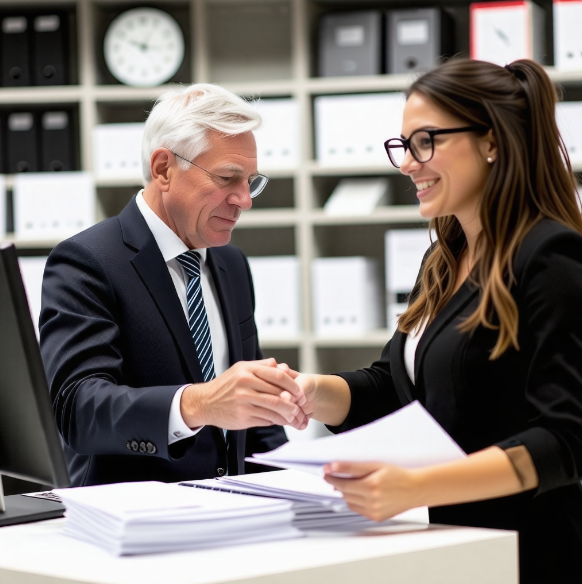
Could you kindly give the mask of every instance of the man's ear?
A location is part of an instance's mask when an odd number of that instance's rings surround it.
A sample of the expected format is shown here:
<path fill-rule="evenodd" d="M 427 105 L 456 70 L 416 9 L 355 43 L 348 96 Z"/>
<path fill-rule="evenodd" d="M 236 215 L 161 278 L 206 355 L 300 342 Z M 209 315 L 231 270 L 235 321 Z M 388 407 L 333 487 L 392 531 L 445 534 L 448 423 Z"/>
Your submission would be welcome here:
<path fill-rule="evenodd" d="M 151 154 L 150 161 L 150 171 L 152 178 L 152 182 L 156 184 L 158 190 L 164 192 L 168 191 L 176 162 L 174 157 L 167 148 L 158 148 Z"/>
<path fill-rule="evenodd" d="M 491 128 L 485 135 L 482 139 L 481 144 L 481 149 L 485 160 L 493 162 L 497 159 L 498 155 L 498 151 L 497 142 L 492 130 Z"/>

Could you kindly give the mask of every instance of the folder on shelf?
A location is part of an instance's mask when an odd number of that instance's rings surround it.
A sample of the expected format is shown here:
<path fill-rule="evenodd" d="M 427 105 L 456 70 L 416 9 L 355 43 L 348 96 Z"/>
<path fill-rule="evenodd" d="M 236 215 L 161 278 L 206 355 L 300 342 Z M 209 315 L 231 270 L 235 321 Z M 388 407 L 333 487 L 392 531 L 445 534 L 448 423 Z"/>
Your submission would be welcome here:
<path fill-rule="evenodd" d="M 382 35 L 382 12 L 375 10 L 366 11 L 327 13 L 320 16 L 319 29 L 319 75 L 323 77 L 354 75 L 377 75 L 382 73 L 382 57 L 381 53 Z"/>
<path fill-rule="evenodd" d="M 97 179 L 135 179 L 137 183 L 143 181 L 142 174 L 141 147 L 144 128 L 144 123 L 99 124 L 93 130 L 93 144 L 94 170 Z"/>
<path fill-rule="evenodd" d="M 482 2 L 470 4 L 470 50 L 471 58 L 495 63 L 502 66 L 515 60 L 527 58 L 543 63 L 545 48 L 545 30 L 544 26 L 545 10 L 530 0 L 510 0 L 506 2 Z"/>
<path fill-rule="evenodd" d="M 48 240 L 68 237 L 95 224 L 95 192 L 92 175 L 87 172 L 63 172 L 61 173 L 30 173 L 16 175 L 13 192 L 15 233 L 19 238 L 33 240 Z"/>
<path fill-rule="evenodd" d="M 360 179 L 341 179 L 322 208 L 327 215 L 336 216 L 348 216 L 367 215 L 371 214 L 378 205 L 389 203 L 389 183 L 388 179 L 382 178 L 362 178 Z"/>
<path fill-rule="evenodd" d="M 452 54 L 454 50 L 454 24 L 448 13 L 439 8 L 389 10 L 387 17 L 387 32 L 386 37 L 387 67 L 388 73 L 396 74 L 414 71 L 426 71 L 438 65 L 442 57 Z"/>
<path fill-rule="evenodd" d="M 299 262 L 296 256 L 273 256 L 271 257 L 248 257 L 249 263 L 253 279 L 255 294 L 255 319 L 258 329 L 259 339 L 290 337 L 296 336 L 300 329 L 299 274 Z"/>
<path fill-rule="evenodd" d="M 415 229 L 396 229 L 387 231 L 385 235 L 385 262 L 387 313 L 387 328 L 392 331 L 396 330 L 398 317 L 408 307 L 408 297 L 416 282 L 423 258 L 430 245 L 429 230 L 424 228 Z"/>
<path fill-rule="evenodd" d="M 556 119 L 558 127 L 563 139 L 572 165 L 578 166 L 582 166 L 582 100 L 575 102 L 561 102 L 556 105 Z"/>
<path fill-rule="evenodd" d="M 33 80 L 35 85 L 63 85 L 67 83 L 66 40 L 67 27 L 65 17 L 61 14 L 52 14 L 37 15 L 32 20 L 32 27 L 34 55 L 33 64 Z"/>
<path fill-rule="evenodd" d="M 74 130 L 70 112 L 64 111 L 47 111 L 42 114 L 40 118 L 41 171 L 69 171 L 76 170 L 74 160 Z"/>
<path fill-rule="evenodd" d="M 389 138 L 400 136 L 405 97 L 402 92 L 328 96 L 317 96 L 314 101 L 315 114 L 316 152 L 318 162 L 323 165 L 342 166 L 350 165 L 355 166 L 378 165 L 389 167 L 389 162 L 384 147 L 384 142 Z"/>
<path fill-rule="evenodd" d="M 39 257 L 19 257 L 18 262 L 24 285 L 31 315 L 37 337 L 39 337 L 38 325 L 41 307 L 42 285 L 44 270 L 46 265 L 47 257 L 41 256 Z"/>
<path fill-rule="evenodd" d="M 38 134 L 36 126 L 36 117 L 34 113 L 30 112 L 14 112 L 7 115 L 7 137 L 6 141 L 7 149 L 7 166 L 6 171 L 10 173 L 35 172 L 39 170 L 38 158 L 37 154 L 38 146 Z"/>
<path fill-rule="evenodd" d="M 31 54 L 30 43 L 29 25 L 27 17 L 23 16 L 7 16 L 1 19 L 1 39 L 0 48 L 2 67 L 2 85 L 7 86 L 31 86 L 30 61 Z"/>
<path fill-rule="evenodd" d="M 376 259 L 363 257 L 336 257 L 334 258 L 317 258 L 312 261 L 312 286 L 314 329 L 318 335 L 327 336 L 342 335 L 346 336 L 362 334 L 369 330 L 383 327 L 382 294 Z"/>
<path fill-rule="evenodd" d="M 258 170 L 283 169 L 290 169 L 297 168 L 301 162 L 300 149 L 300 118 L 298 101 L 292 98 L 283 98 L 279 99 L 262 99 L 252 104 L 263 117 L 263 123 L 259 130 L 254 132 L 257 145 Z"/>
<path fill-rule="evenodd" d="M 580 33 L 580 25 L 582 22 L 582 0 L 553 0 L 553 7 L 554 43 L 554 59 L 555 65 L 558 70 L 582 70 L 582 36 Z"/>

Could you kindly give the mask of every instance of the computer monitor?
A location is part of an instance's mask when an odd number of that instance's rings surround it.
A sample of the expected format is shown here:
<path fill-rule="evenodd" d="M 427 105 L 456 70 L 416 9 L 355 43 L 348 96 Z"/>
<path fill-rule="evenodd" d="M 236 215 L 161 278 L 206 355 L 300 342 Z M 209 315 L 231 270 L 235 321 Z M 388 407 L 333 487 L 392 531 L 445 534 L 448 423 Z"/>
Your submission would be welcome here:
<path fill-rule="evenodd" d="M 47 381 L 20 271 L 15 247 L 11 244 L 1 244 L 0 249 L 0 474 L 57 487 L 68 487 L 70 482 L 61 442 L 51 405 Z M 21 495 L 3 496 L 0 479 L 0 526 L 46 519 L 63 515 L 64 507 L 57 502 Z"/>

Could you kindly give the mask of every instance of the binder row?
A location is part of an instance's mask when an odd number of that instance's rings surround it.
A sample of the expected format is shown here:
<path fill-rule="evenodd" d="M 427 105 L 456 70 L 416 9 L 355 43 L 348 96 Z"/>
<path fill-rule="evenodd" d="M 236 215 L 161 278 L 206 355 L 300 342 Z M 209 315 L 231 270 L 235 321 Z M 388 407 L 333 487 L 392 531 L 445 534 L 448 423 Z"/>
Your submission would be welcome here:
<path fill-rule="evenodd" d="M 78 170 L 77 155 L 77 107 L 66 107 L 52 106 L 51 109 L 42 109 L 32 108 L 22 111 L 0 111 L 0 173 L 10 174 L 25 172 L 46 172 Z"/>
<path fill-rule="evenodd" d="M 70 53 L 68 29 L 68 14 L 63 12 L 44 12 L 30 13 L 21 14 L 0 15 L 1 85 L 8 87 L 62 85 L 69 84 L 68 66 L 67 57 Z"/>

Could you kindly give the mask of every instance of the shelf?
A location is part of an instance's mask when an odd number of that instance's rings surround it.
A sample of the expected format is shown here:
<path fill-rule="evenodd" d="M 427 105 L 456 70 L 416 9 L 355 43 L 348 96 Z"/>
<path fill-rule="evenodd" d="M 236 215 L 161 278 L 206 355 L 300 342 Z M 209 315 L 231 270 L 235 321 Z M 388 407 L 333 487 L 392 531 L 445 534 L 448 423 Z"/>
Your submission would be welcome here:
<path fill-rule="evenodd" d="M 396 205 L 376 208 L 373 213 L 366 215 L 336 216 L 328 215 L 322 210 L 315 211 L 310 214 L 310 219 L 314 225 L 345 225 L 374 224 L 417 223 L 426 223 L 429 221 L 421 216 L 417 205 Z"/>
<path fill-rule="evenodd" d="M 281 210 L 257 209 L 243 212 L 237 224 L 237 228 L 262 227 L 293 227 L 298 223 L 300 215 L 297 211 L 292 209 L 286 210 Z"/>
<path fill-rule="evenodd" d="M 296 337 L 284 338 L 267 338 L 261 337 L 261 346 L 267 348 L 279 349 L 280 348 L 298 348 L 307 343 L 312 345 L 317 348 L 344 348 L 349 347 L 358 348 L 362 347 L 381 348 L 389 341 L 392 336 L 392 332 L 386 329 L 377 329 L 368 331 L 357 336 L 346 336 L 320 337 L 312 333 L 305 333 L 301 334 Z"/>
<path fill-rule="evenodd" d="M 348 176 L 355 175 L 359 176 L 376 175 L 401 175 L 400 171 L 392 165 L 386 156 L 386 164 L 376 165 L 344 165 L 330 166 L 322 165 L 316 160 L 312 160 L 305 163 L 304 167 L 308 172 L 314 176 Z"/>
<path fill-rule="evenodd" d="M 254 201 L 253 209 L 242 214 L 231 240 L 250 256 L 296 255 L 299 261 L 303 332 L 291 338 L 261 338 L 261 347 L 307 371 L 330 372 L 340 367 L 367 366 L 392 335 L 388 329 L 375 330 L 356 337 L 320 337 L 312 331 L 311 262 L 316 257 L 366 256 L 377 260 L 382 281 L 385 262 L 385 234 L 388 229 L 426 227 L 428 221 L 420 215 L 414 185 L 384 158 L 371 165 L 350 164 L 331 166 L 314 160 L 314 100 L 316 96 L 405 91 L 418 74 L 330 77 L 313 77 L 317 56 L 316 38 L 318 14 L 324 11 L 363 8 L 405 7 L 407 0 L 389 2 L 346 0 L 156 0 L 151 4 L 177 15 L 185 34 L 188 55 L 175 79 L 183 82 L 216 82 L 246 99 L 292 97 L 298 102 L 302 159 L 296 168 L 263 168 L 259 159 L 258 168 L 273 180 L 264 194 Z M 100 123 L 141 122 L 159 95 L 180 85 L 170 82 L 157 87 L 133 87 L 117 84 L 106 69 L 102 53 L 102 36 L 110 19 L 120 11 L 145 4 L 139 0 L 26 0 L 26 7 L 60 7 L 74 9 L 77 29 L 75 45 L 78 74 L 72 77 L 77 85 L 49 87 L 0 88 L 0 108 L 77 103 L 82 170 L 93 170 L 92 129 Z M 379 207 L 368 215 L 330 216 L 322 208 L 341 179 L 349 177 L 386 177 L 390 184 L 390 205 Z M 115 215 L 141 187 L 142 177 L 96 178 L 98 218 Z M 553 67 L 546 68 L 551 80 L 564 86 L 567 99 L 582 99 L 582 71 L 558 71 Z M 460 53 L 468 49 L 468 0 L 437 0 L 436 4 L 459 14 L 457 33 L 463 36 L 457 49 Z M 10 233 L 3 240 L 15 243 L 25 254 L 46 253 L 60 241 L 56 240 L 23 240 Z M 17 4 L 12 0 L 0 0 L 5 13 Z M 6 175 L 7 189 L 13 190 L 14 175 Z M 582 164 L 575 165 L 574 171 L 582 174 Z"/>

